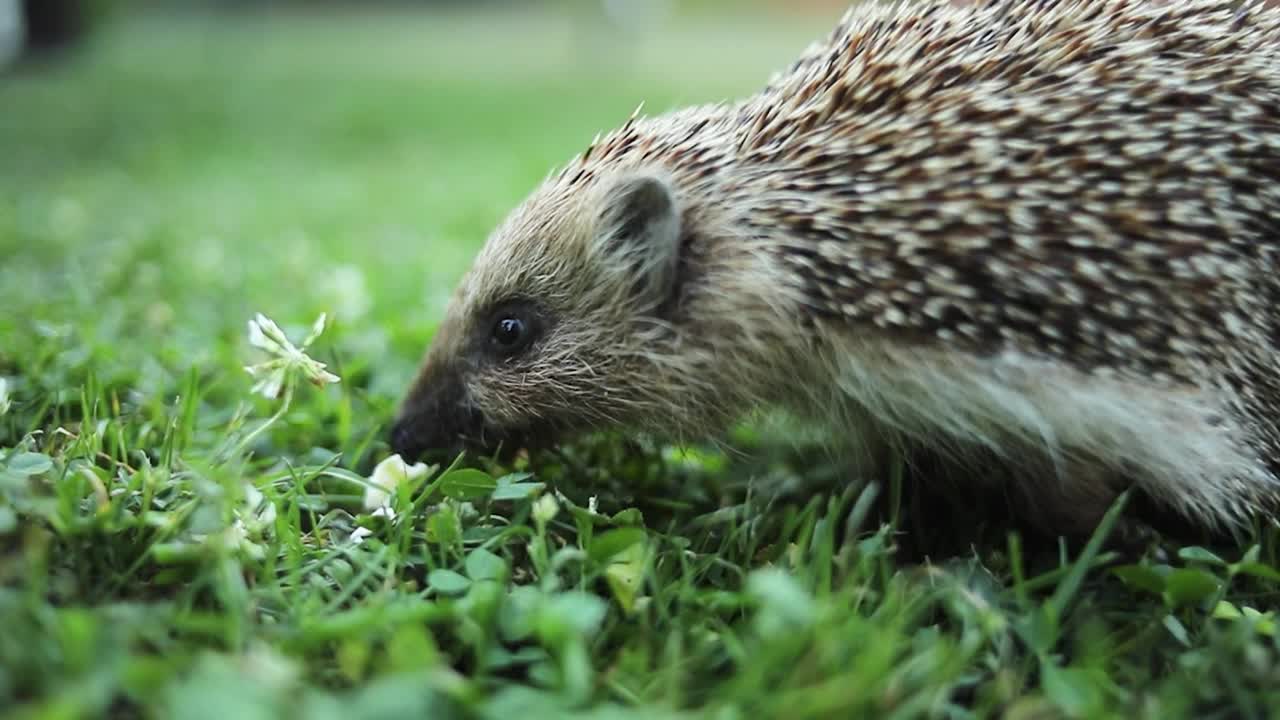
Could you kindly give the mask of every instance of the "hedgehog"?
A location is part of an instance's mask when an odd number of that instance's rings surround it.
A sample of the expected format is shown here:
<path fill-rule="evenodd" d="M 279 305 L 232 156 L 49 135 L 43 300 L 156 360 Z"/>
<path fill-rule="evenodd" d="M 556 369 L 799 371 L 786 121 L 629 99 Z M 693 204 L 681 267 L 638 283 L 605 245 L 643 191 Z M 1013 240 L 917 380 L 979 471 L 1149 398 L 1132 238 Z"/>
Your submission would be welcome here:
<path fill-rule="evenodd" d="M 554 172 L 495 229 L 458 286 L 392 425 L 390 448 L 408 458 L 432 449 L 539 447 L 598 430 L 684 442 L 721 438 L 737 421 L 773 411 L 823 429 L 829 445 L 873 464 L 919 452 L 940 453 L 982 483 L 988 468 L 1006 469 L 1029 515 L 1052 532 L 1088 532 L 1122 492 L 1133 488 L 1201 529 L 1241 528 L 1273 514 L 1280 487 L 1280 282 L 1280 11 L 1261 2 L 1098 0 L 991 0 L 960 5 L 943 1 L 860 5 L 848 11 L 833 32 L 747 99 L 633 117 Z"/>

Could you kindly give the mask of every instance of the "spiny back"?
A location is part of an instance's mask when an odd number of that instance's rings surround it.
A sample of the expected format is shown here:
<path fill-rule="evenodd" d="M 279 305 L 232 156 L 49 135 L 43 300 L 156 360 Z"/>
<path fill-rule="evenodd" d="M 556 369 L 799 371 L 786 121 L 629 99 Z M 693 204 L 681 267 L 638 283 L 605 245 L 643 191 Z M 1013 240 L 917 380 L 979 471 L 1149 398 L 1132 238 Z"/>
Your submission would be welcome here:
<path fill-rule="evenodd" d="M 1220 349 L 1245 337 L 1270 345 L 1272 338 L 1237 315 L 1246 306 L 1264 304 L 1256 289 L 1269 280 L 1280 231 L 1280 15 L 1262 5 L 1193 0 L 1166 7 L 1134 0 L 997 0 L 982 7 L 955 9 L 946 4 L 855 9 L 831 36 L 738 110 L 737 172 L 768 177 L 752 189 L 752 223 L 777 242 L 778 261 L 792 266 L 816 313 L 835 322 L 867 323 L 902 337 L 986 349 L 1015 344 L 1107 372 L 1129 370 L 1175 379 L 1190 375 L 1187 363 L 1216 361 Z"/>

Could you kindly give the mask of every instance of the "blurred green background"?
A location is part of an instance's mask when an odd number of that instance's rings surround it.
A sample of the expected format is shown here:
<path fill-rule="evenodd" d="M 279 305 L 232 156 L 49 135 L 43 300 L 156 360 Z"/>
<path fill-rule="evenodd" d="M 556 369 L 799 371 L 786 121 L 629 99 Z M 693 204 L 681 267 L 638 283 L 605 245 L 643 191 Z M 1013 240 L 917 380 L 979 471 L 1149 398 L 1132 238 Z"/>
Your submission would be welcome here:
<path fill-rule="evenodd" d="M 328 361 L 343 363 L 343 375 L 371 403 L 360 411 L 383 416 L 410 376 L 453 285 L 493 225 L 549 172 L 644 103 L 646 113 L 749 94 L 829 27 L 842 10 L 842 3 L 585 0 L 530 2 L 293 2 L 253 1 L 139 3 L 91 1 L 68 44 L 33 48 L 0 71 L 0 339 L 0 376 L 10 375 L 16 395 L 66 401 L 90 372 L 108 387 L 128 388 L 126 401 L 144 404 L 175 392 L 183 372 L 229 370 L 245 360 L 244 323 L 258 310 L 284 323 L 303 323 L 328 310 L 342 327 Z M 210 374 L 210 383 L 248 381 L 238 371 Z"/>

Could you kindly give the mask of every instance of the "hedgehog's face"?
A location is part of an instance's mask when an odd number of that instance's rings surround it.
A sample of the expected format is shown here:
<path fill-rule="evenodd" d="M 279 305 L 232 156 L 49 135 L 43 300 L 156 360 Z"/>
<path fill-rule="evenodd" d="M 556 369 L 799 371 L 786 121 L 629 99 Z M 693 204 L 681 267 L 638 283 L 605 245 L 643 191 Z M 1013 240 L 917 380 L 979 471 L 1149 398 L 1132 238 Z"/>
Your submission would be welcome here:
<path fill-rule="evenodd" d="M 674 193 L 668 181 L 649 175 L 629 174 L 595 181 L 585 186 L 553 182 L 525 202 L 489 240 L 452 300 L 415 383 L 405 399 L 392 434 L 393 450 L 408 458 L 433 449 L 454 451 L 466 447 L 482 450 L 545 443 L 570 432 L 626 423 L 654 393 L 652 373 L 646 373 L 646 349 L 664 329 L 657 316 L 675 291 L 681 223 Z"/>

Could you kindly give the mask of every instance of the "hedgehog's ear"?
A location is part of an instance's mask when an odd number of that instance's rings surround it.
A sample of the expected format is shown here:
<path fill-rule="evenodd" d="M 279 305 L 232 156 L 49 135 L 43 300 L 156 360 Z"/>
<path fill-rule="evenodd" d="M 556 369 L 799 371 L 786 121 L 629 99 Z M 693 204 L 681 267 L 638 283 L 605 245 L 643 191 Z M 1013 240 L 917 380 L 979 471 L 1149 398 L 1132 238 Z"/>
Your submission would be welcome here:
<path fill-rule="evenodd" d="M 641 303 L 656 305 L 666 300 L 674 289 L 676 279 L 681 231 L 680 216 L 673 188 L 668 181 L 651 175 L 631 175 L 618 180 L 606 188 L 596 241 L 612 266 L 634 279 L 637 298 Z"/>

